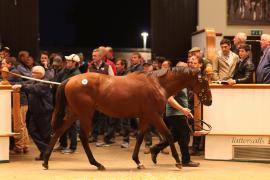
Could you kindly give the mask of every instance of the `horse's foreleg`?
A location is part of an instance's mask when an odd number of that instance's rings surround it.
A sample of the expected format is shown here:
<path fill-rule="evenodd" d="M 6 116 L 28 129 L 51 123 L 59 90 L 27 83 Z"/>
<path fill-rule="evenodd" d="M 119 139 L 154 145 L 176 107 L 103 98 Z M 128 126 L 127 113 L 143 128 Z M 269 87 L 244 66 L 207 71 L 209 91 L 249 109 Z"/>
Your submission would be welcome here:
<path fill-rule="evenodd" d="M 156 120 L 153 124 L 162 135 L 164 135 L 164 136 L 168 142 L 169 143 L 173 158 L 175 159 L 176 163 L 176 167 L 180 169 L 182 168 L 182 166 L 179 156 L 175 147 L 173 137 L 170 132 L 166 125 L 165 124 L 162 118 L 159 117 L 159 118 L 154 119 Z"/>
<path fill-rule="evenodd" d="M 141 164 L 138 156 L 139 154 L 140 147 L 142 143 L 144 136 L 144 132 L 142 133 L 143 132 L 139 132 L 137 135 L 135 148 L 133 152 L 132 158 L 135 162 L 137 164 L 137 168 L 139 169 L 143 169 L 146 168 L 142 165 L 144 164 Z"/>
<path fill-rule="evenodd" d="M 88 143 L 88 135 L 87 135 L 89 131 L 82 129 L 82 128 L 81 126 L 80 135 L 80 139 L 86 153 L 89 161 L 90 163 L 91 164 L 97 167 L 99 171 L 100 170 L 105 170 L 105 167 L 103 165 L 96 161 L 92 153 Z"/>
<path fill-rule="evenodd" d="M 139 154 L 140 147 L 143 141 L 144 135 L 146 129 L 144 128 L 146 128 L 144 124 L 144 126 L 142 126 L 142 121 L 144 120 L 140 119 L 140 129 L 138 134 L 137 134 L 135 147 L 133 153 L 132 158 L 135 162 L 137 164 L 137 168 L 139 169 L 143 169 L 145 168 L 143 164 L 141 164 L 138 156 Z"/>

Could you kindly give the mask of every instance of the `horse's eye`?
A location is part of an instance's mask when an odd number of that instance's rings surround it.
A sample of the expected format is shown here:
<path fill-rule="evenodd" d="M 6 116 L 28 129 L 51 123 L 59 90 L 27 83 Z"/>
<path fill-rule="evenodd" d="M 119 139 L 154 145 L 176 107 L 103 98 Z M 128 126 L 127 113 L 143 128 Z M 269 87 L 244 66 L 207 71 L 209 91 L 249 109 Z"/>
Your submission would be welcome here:
<path fill-rule="evenodd" d="M 199 93 L 199 96 L 202 96 L 202 93 Z"/>

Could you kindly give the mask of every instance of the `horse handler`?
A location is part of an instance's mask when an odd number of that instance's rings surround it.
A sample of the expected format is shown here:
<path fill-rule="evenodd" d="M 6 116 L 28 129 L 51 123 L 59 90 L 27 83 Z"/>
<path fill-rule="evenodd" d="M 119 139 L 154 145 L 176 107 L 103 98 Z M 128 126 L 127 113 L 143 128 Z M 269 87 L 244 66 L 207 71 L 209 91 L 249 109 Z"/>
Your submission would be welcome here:
<path fill-rule="evenodd" d="M 13 85 L 13 89 L 21 88 L 21 90 L 27 93 L 28 97 L 28 108 L 29 118 L 27 121 L 27 127 L 30 135 L 40 152 L 39 156 L 34 159 L 37 160 L 43 160 L 43 155 L 50 140 L 51 130 L 51 118 L 53 110 L 51 89 L 50 85 L 41 82 L 33 81 L 28 81 L 20 85 Z M 32 77 L 38 79 L 44 79 L 45 73 L 45 69 L 41 66 L 34 66 L 32 69 Z"/>
<path fill-rule="evenodd" d="M 167 126 L 170 130 L 173 136 L 174 142 L 178 142 L 181 151 L 182 157 L 182 165 L 185 167 L 197 167 L 200 165 L 198 162 L 194 162 L 190 160 L 189 148 L 188 147 L 189 142 L 190 138 L 190 130 L 188 124 L 188 122 L 186 118 L 192 118 L 193 116 L 190 109 L 187 108 L 188 106 L 187 89 L 183 89 L 174 96 L 169 97 L 168 102 L 166 105 L 166 115 L 165 122 Z M 158 153 L 169 145 L 168 141 L 166 139 L 151 147 L 150 149 L 152 161 L 156 164 L 157 162 L 156 158 L 157 158 Z"/>

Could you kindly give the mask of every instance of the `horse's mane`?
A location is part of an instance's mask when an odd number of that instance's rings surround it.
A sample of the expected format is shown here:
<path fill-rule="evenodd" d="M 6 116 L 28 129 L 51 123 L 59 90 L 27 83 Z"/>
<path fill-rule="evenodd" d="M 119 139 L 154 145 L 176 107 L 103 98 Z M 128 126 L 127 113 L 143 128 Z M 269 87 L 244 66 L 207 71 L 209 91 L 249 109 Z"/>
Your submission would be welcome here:
<path fill-rule="evenodd" d="M 147 76 L 156 77 L 161 77 L 166 75 L 167 73 L 172 72 L 178 74 L 178 73 L 187 74 L 191 74 L 198 73 L 198 70 L 194 68 L 179 66 L 181 67 L 176 66 L 178 67 L 174 67 L 171 69 L 162 69 L 149 72 L 144 72 Z"/>
<path fill-rule="evenodd" d="M 144 72 L 147 76 L 156 77 L 161 77 L 167 74 L 169 72 L 167 71 L 171 71 L 168 69 L 161 69 L 157 70 L 148 72 Z"/>
<path fill-rule="evenodd" d="M 175 66 L 177 67 L 173 67 L 171 71 L 176 73 L 189 74 L 195 74 L 199 72 L 200 71 L 196 68 L 189 67 L 179 66 Z"/>

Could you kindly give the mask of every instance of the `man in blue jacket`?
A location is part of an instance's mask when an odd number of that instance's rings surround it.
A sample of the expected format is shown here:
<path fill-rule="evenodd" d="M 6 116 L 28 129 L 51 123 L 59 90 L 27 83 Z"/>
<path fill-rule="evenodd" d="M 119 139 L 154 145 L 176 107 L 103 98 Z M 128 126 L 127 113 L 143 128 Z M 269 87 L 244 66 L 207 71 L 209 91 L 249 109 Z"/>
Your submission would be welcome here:
<path fill-rule="evenodd" d="M 261 46 L 262 51 L 263 49 L 263 55 L 262 55 L 256 71 L 256 77 L 257 83 L 262 84 L 270 84 L 270 35 L 268 34 L 263 34 L 261 37 L 261 42 L 260 40 Z"/>
<path fill-rule="evenodd" d="M 26 81 L 21 85 L 14 85 L 13 88 L 15 89 L 21 87 L 21 91 L 27 92 L 28 96 L 28 108 L 29 118 L 27 124 L 27 126 L 29 133 L 40 152 L 39 156 L 34 159 L 39 160 L 43 160 L 43 156 L 47 146 L 50 140 L 51 130 L 51 118 L 53 110 L 51 87 L 50 85 L 41 82 L 33 81 Z M 41 66 L 34 66 L 32 69 L 32 77 L 38 79 L 44 79 L 45 73 L 45 69 Z"/>

